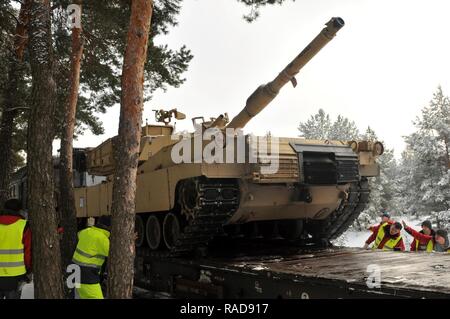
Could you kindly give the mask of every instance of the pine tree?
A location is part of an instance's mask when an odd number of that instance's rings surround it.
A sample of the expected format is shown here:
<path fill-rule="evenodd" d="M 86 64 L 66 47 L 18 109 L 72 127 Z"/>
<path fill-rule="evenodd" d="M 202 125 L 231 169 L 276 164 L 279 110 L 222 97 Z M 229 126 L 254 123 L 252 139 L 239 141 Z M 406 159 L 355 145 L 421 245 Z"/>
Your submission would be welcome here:
<path fill-rule="evenodd" d="M 18 116 L 21 105 L 21 101 L 20 90 L 24 88 L 23 80 L 25 67 L 23 60 L 24 52 L 27 43 L 28 33 L 28 26 L 32 1 L 27 0 L 22 3 L 18 16 L 15 28 L 15 32 L 12 32 L 11 24 L 6 23 L 12 18 L 8 17 L 4 17 L 6 21 L 5 28 L 11 39 L 7 48 L 6 61 L 8 61 L 7 70 L 8 75 L 2 94 L 3 98 L 2 103 L 2 115 L 0 123 L 0 154 L 3 154 L 0 158 L 0 207 L 3 207 L 3 203 L 7 199 L 10 177 L 14 164 L 14 141 L 13 137 L 15 130 L 15 122 Z M 0 8 L 3 14 L 10 13 L 14 10 L 7 4 L 3 4 Z"/>
<path fill-rule="evenodd" d="M 369 203 L 359 219 L 359 224 L 366 228 L 368 218 L 372 224 L 384 210 L 394 214 L 399 213 L 399 208 L 396 197 L 398 186 L 397 177 L 398 179 L 398 167 L 394 155 L 394 150 L 386 148 L 383 154 L 377 158 L 377 162 L 380 168 L 380 175 L 370 179 L 369 184 L 371 190 L 369 199 Z M 368 127 L 364 133 L 360 137 L 361 140 L 372 141 L 379 141 L 376 133 L 372 128 Z"/>
<path fill-rule="evenodd" d="M 349 120 L 341 115 L 339 115 L 333 123 L 331 120 L 330 115 L 326 113 L 323 109 L 319 109 L 318 113 L 312 116 L 305 122 L 300 122 L 298 129 L 300 132 L 300 136 L 307 139 L 334 140 L 341 140 L 348 141 L 357 139 L 359 135 L 359 131 L 354 121 Z"/>
<path fill-rule="evenodd" d="M 329 114 L 326 114 L 323 109 L 319 109 L 318 113 L 312 116 L 305 122 L 300 122 L 298 129 L 300 132 L 300 136 L 309 139 L 320 139 L 322 140 L 329 139 L 330 132 L 332 125 Z"/>
<path fill-rule="evenodd" d="M 251 11 L 243 16 L 246 21 L 248 22 L 252 22 L 258 18 L 260 14 L 260 10 L 262 6 L 263 7 L 267 5 L 272 5 L 276 4 L 280 5 L 287 1 L 285 0 L 236 0 L 250 7 Z M 296 0 L 291 0 L 294 1 Z"/>
<path fill-rule="evenodd" d="M 441 87 L 439 86 L 434 94 L 429 106 L 424 108 L 422 112 L 422 119 L 417 123 L 421 129 L 426 131 L 430 134 L 437 137 L 437 143 L 443 148 L 441 149 L 442 155 L 442 163 L 448 168 L 450 168 L 450 155 L 449 151 L 450 143 L 450 98 L 444 95 Z"/>
<path fill-rule="evenodd" d="M 142 111 L 144 100 L 144 67 L 147 57 L 147 49 L 153 5 L 153 0 L 133 0 L 128 31 L 127 44 L 124 58 L 122 80 L 122 97 L 118 139 L 115 145 L 115 159 L 116 167 L 113 185 L 111 242 L 108 284 L 108 298 L 132 298 L 134 270 L 135 243 L 134 238 L 136 181 L 139 149 L 141 134 Z"/>
<path fill-rule="evenodd" d="M 71 39 L 70 78 L 68 90 L 67 100 L 64 104 L 65 110 L 62 122 L 60 157 L 59 184 L 60 198 L 58 208 L 59 206 L 61 217 L 61 225 L 64 229 L 61 245 L 62 261 L 63 269 L 65 269 L 70 262 L 77 243 L 77 230 L 76 211 L 73 184 L 73 142 L 75 126 L 77 105 L 79 92 L 81 64 L 84 46 L 82 36 L 81 20 L 79 26 L 73 24 Z M 79 6 L 81 14 L 82 0 L 76 0 L 75 4 Z"/>
<path fill-rule="evenodd" d="M 353 140 L 357 139 L 359 135 L 359 131 L 354 121 L 350 121 L 349 119 L 342 116 L 343 115 L 338 115 L 337 119 L 333 123 L 330 128 L 330 133 L 329 131 L 328 139 L 333 140 Z"/>
<path fill-rule="evenodd" d="M 450 190 L 449 153 L 450 119 L 450 101 L 448 97 L 444 95 L 442 90 L 439 86 L 428 106 L 423 108 L 421 116 L 416 119 L 414 123 L 418 131 L 404 138 L 407 144 L 407 148 L 402 157 L 401 180 L 401 201 L 405 210 L 411 213 L 421 215 L 427 215 L 434 212 L 447 212 L 450 208 Z"/>
<path fill-rule="evenodd" d="M 72 150 L 74 133 L 82 134 L 82 128 L 87 126 L 96 134 L 102 133 L 103 129 L 93 112 L 105 112 L 108 107 L 120 101 L 120 75 L 117 70 L 122 69 L 122 60 L 125 44 L 127 26 L 126 22 L 129 18 L 130 8 L 128 3 L 121 1 L 84 1 L 81 19 L 83 30 L 74 29 L 71 36 L 65 27 L 67 18 L 66 7 L 71 2 L 59 0 L 55 24 L 59 65 L 71 63 L 70 70 L 60 66 L 57 73 L 58 82 L 65 84 L 59 86 L 58 95 L 59 105 L 67 107 L 58 109 L 59 127 L 57 131 L 61 137 L 61 153 L 60 188 L 59 205 L 62 218 L 61 222 L 65 230 L 62 242 L 64 261 L 68 262 L 74 249 L 76 238 L 76 219 L 72 180 Z M 190 51 L 183 47 L 178 51 L 174 51 L 163 45 L 156 46 L 153 41 L 148 41 L 148 58 L 152 63 L 145 63 L 145 96 L 147 100 L 156 89 L 165 89 L 167 85 L 178 86 L 184 82 L 182 75 L 192 58 Z M 180 0 L 156 1 L 152 26 L 153 37 L 168 33 L 168 26 L 176 25 L 176 17 L 180 9 Z M 82 3 L 78 0 L 77 5 Z M 78 124 L 78 128 L 73 125 Z"/>
<path fill-rule="evenodd" d="M 53 75 L 53 53 L 50 12 L 50 0 L 34 0 L 31 11 L 30 28 L 30 39 L 29 48 L 33 82 L 27 146 L 28 181 L 30 218 L 33 235 L 32 252 L 35 294 L 35 298 L 63 298 L 63 288 L 61 272 L 61 262 L 59 238 L 57 234 L 57 224 L 54 195 L 52 149 L 53 133 L 54 131 L 52 117 L 54 113 L 56 100 L 56 85 Z"/>

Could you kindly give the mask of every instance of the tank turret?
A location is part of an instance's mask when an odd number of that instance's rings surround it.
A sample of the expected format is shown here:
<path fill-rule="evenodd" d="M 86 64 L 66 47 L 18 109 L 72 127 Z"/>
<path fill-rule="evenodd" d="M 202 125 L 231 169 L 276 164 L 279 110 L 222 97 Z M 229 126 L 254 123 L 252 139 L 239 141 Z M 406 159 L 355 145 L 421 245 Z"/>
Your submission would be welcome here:
<path fill-rule="evenodd" d="M 155 122 L 164 124 L 150 124 L 146 123 L 141 130 L 141 136 L 139 156 L 139 163 L 146 161 L 149 157 L 153 155 L 165 146 L 175 143 L 171 136 L 174 130 L 174 126 L 169 125 L 172 119 L 181 120 L 185 119 L 186 115 L 175 108 L 170 110 L 158 109 L 160 110 L 153 110 L 155 113 Z M 105 141 L 95 148 L 88 149 L 87 154 L 87 169 L 90 175 L 104 176 L 108 176 L 113 174 L 115 168 L 114 151 L 114 144 L 117 138 L 117 135 Z"/>

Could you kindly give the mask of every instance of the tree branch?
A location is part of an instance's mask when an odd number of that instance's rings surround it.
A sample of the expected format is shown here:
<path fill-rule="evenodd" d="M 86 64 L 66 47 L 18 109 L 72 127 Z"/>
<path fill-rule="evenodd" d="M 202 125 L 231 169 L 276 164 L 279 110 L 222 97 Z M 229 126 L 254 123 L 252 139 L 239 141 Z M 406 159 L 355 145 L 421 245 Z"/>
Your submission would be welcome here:
<path fill-rule="evenodd" d="M 15 107 L 13 108 L 9 108 L 2 111 L 5 112 L 9 112 L 17 110 L 28 110 L 31 108 L 29 107 Z"/>
<path fill-rule="evenodd" d="M 21 24 L 21 23 L 15 15 L 7 10 L 5 10 L 7 14 L 11 15 L 10 16 L 14 18 L 14 20 L 18 23 L 16 24 Z"/>
<path fill-rule="evenodd" d="M 52 11 L 56 9 L 62 5 L 58 4 L 53 4 L 55 5 L 51 6 L 50 11 Z"/>

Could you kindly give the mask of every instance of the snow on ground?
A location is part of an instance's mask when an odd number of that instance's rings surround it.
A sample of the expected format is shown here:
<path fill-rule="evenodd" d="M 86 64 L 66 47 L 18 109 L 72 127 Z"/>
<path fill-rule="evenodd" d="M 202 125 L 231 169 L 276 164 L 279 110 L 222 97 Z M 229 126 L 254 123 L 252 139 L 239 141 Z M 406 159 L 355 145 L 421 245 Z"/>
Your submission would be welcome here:
<path fill-rule="evenodd" d="M 363 247 L 365 242 L 371 234 L 370 230 L 357 231 L 350 229 L 339 238 L 335 240 L 335 245 L 347 247 Z M 421 230 L 421 222 L 428 218 L 424 217 L 420 220 L 414 217 L 408 216 L 392 216 L 393 220 L 401 222 L 403 219 L 407 225 L 418 231 Z M 413 239 L 410 235 L 406 233 L 403 228 L 402 234 L 406 250 L 409 250 L 410 245 Z"/>
<path fill-rule="evenodd" d="M 34 285 L 31 281 L 31 283 L 27 284 L 24 285 L 22 290 L 21 299 L 34 299 Z"/>

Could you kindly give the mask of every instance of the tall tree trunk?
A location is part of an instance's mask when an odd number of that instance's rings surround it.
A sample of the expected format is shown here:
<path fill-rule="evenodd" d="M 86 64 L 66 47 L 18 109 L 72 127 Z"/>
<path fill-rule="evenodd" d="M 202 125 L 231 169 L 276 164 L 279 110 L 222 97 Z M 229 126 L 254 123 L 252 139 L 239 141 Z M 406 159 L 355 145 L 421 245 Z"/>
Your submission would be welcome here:
<path fill-rule="evenodd" d="M 62 281 L 60 245 L 57 233 L 57 226 L 54 197 L 53 163 L 52 158 L 52 143 L 54 135 L 53 119 L 54 119 L 56 95 L 56 84 L 53 77 L 53 60 L 51 26 L 50 9 L 50 0 L 34 0 L 31 12 L 29 50 L 32 75 L 32 87 L 31 106 L 28 131 L 27 152 L 29 203 L 31 222 L 31 228 L 33 233 L 32 250 L 35 296 L 37 298 L 63 298 L 63 285 Z"/>
<path fill-rule="evenodd" d="M 8 84 L 5 89 L 5 98 L 0 126 L 0 154 L 3 154 L 0 157 L 0 207 L 2 207 L 8 196 L 8 188 L 10 183 L 12 152 L 12 145 L 14 126 L 14 121 L 18 113 L 17 106 L 18 86 L 23 74 L 22 69 L 23 54 L 27 43 L 28 25 L 32 0 L 26 0 L 22 3 L 14 37 L 14 50 L 9 63 L 8 80 Z"/>
<path fill-rule="evenodd" d="M 72 44 L 71 67 L 69 93 L 66 105 L 62 134 L 60 152 L 60 201 L 59 206 L 61 213 L 61 224 L 64 229 L 62 241 L 62 261 L 64 270 L 70 262 L 74 251 L 76 247 L 77 236 L 76 210 L 75 205 L 73 185 L 73 141 L 79 86 L 81 61 L 83 53 L 83 41 L 81 35 L 82 29 L 74 27 L 72 30 Z M 81 7 L 82 0 L 74 2 Z"/>
<path fill-rule="evenodd" d="M 134 271 L 135 243 L 134 233 L 135 223 L 135 208 L 136 178 L 141 132 L 141 126 L 143 102 L 144 67 L 147 55 L 147 48 L 153 4 L 152 0 L 132 0 L 131 14 L 122 74 L 122 85 L 121 108 L 118 139 L 115 145 L 115 161 L 116 167 L 113 185 L 112 220 L 111 241 L 108 283 L 108 298 L 131 298 L 132 294 Z"/>

